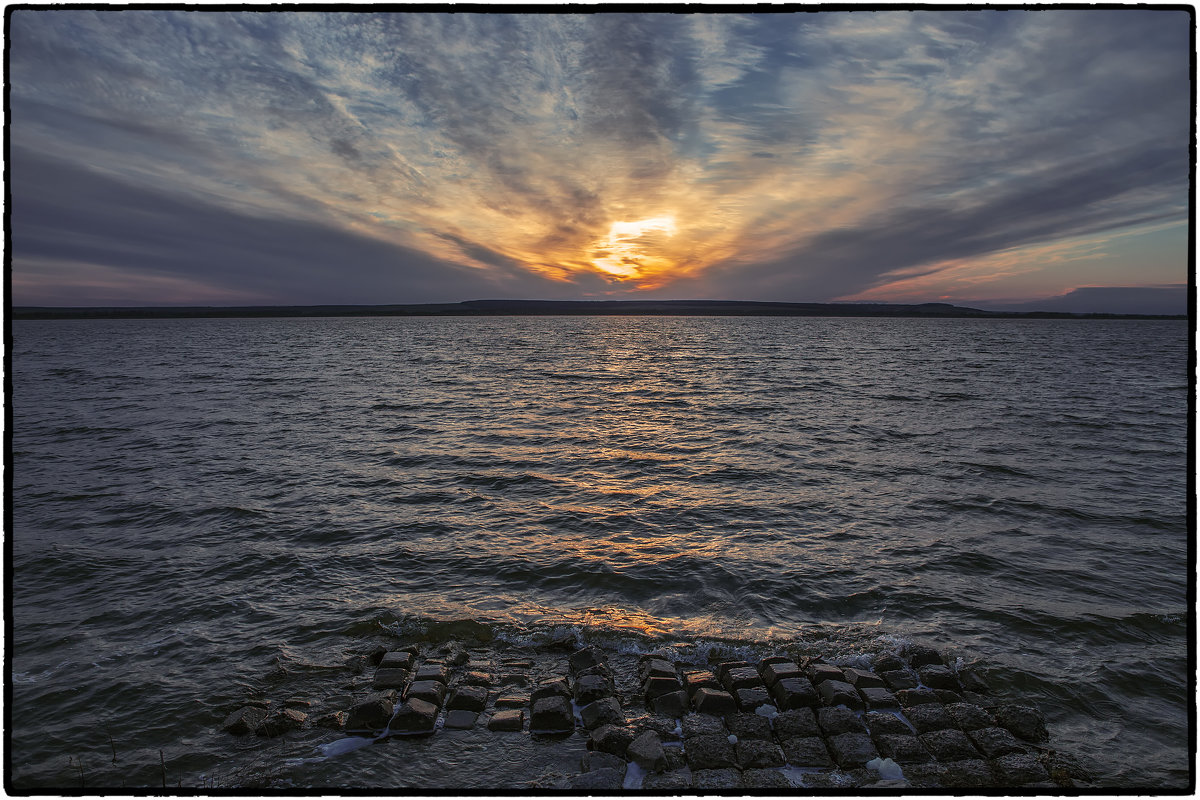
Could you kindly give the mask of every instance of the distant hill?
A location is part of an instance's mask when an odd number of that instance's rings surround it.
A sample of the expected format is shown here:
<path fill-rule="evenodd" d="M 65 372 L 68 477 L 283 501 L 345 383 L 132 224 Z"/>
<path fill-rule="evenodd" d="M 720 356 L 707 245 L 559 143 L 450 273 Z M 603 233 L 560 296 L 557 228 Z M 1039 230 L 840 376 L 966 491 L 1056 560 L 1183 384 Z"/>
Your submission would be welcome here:
<path fill-rule="evenodd" d="M 370 305 L 136 307 L 13 307 L 10 312 L 11 319 L 129 319 L 176 318 L 421 316 L 629 315 L 686 316 L 913 317 L 1163 319 L 1186 319 L 1185 315 L 1085 314 L 1061 312 L 1027 312 L 989 311 L 940 303 L 906 304 L 869 303 L 796 303 L 710 300 L 475 300 L 446 304 Z"/>

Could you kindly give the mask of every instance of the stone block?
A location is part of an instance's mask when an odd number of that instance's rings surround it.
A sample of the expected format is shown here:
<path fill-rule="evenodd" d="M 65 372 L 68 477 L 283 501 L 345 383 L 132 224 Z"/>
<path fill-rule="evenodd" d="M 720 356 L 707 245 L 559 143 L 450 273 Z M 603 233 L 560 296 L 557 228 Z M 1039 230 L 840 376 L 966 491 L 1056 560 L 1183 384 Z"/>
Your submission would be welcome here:
<path fill-rule="evenodd" d="M 727 736 L 729 732 L 725 722 L 719 717 L 706 714 L 690 714 L 682 719 L 682 731 L 685 740 L 702 735 L 710 735 Z"/>
<path fill-rule="evenodd" d="M 738 669 L 751 668 L 752 666 L 749 662 L 743 661 L 727 661 L 718 664 L 714 671 L 716 677 L 723 687 L 724 685 L 725 677 L 728 672 L 733 669 Z"/>
<path fill-rule="evenodd" d="M 991 762 L 992 770 L 998 784 L 1005 786 L 1019 786 L 1050 781 L 1049 775 L 1043 767 L 1034 756 L 1027 754 L 1010 754 L 996 758 Z"/>
<path fill-rule="evenodd" d="M 570 702 L 564 697 L 557 695 L 552 695 L 535 700 L 531 706 L 530 723 L 530 730 L 536 732 L 557 733 L 574 731 L 575 721 Z"/>
<path fill-rule="evenodd" d="M 570 780 L 570 789 L 577 792 L 615 792 L 622 789 L 624 781 L 624 773 L 612 768 L 603 768 L 574 776 Z"/>
<path fill-rule="evenodd" d="M 818 694 L 823 704 L 829 706 L 843 705 L 856 709 L 860 709 L 864 706 L 862 701 L 854 687 L 843 681 L 829 679 L 823 681 L 816 686 Z"/>
<path fill-rule="evenodd" d="M 951 704 L 965 702 L 964 696 L 957 692 L 945 689 L 933 689 L 939 703 L 946 704 Z"/>
<path fill-rule="evenodd" d="M 881 654 L 876 657 L 872 664 L 872 668 L 877 674 L 881 674 L 885 672 L 905 669 L 905 664 L 903 660 L 897 656 L 890 654 Z"/>
<path fill-rule="evenodd" d="M 685 755 L 689 768 L 694 772 L 698 770 L 708 770 L 735 766 L 736 762 L 734 747 L 728 740 L 727 736 L 704 734 L 686 739 L 684 749 Z"/>
<path fill-rule="evenodd" d="M 444 683 L 432 680 L 419 680 L 411 683 L 405 693 L 405 700 L 414 699 L 422 700 L 436 706 L 440 706 L 445 699 L 446 687 Z"/>
<path fill-rule="evenodd" d="M 940 665 L 944 663 L 939 653 L 933 648 L 922 645 L 913 645 L 908 648 L 906 653 L 909 663 L 914 669 L 928 665 Z"/>
<path fill-rule="evenodd" d="M 693 695 L 698 690 L 702 688 L 706 688 L 719 690 L 721 687 L 715 676 L 710 671 L 689 671 L 684 673 L 683 680 L 685 688 L 689 695 Z"/>
<path fill-rule="evenodd" d="M 588 744 L 591 749 L 616 755 L 623 757 L 635 737 L 635 733 L 628 728 L 612 724 L 605 724 L 595 728 L 591 732 Z"/>
<path fill-rule="evenodd" d="M 472 686 L 460 686 L 453 691 L 446 704 L 447 710 L 465 710 L 477 713 L 482 712 L 486 706 L 488 695 L 488 689 L 484 687 Z"/>
<path fill-rule="evenodd" d="M 886 711 L 869 711 L 864 716 L 864 721 L 872 735 L 881 734 L 896 734 L 909 735 L 917 733 L 914 728 L 894 714 Z"/>
<path fill-rule="evenodd" d="M 844 682 L 844 676 L 841 669 L 835 666 L 826 664 L 810 664 L 806 671 L 808 677 L 813 684 L 818 686 L 823 682 L 830 680 L 834 680 Z"/>
<path fill-rule="evenodd" d="M 397 710 L 388 725 L 388 733 L 398 735 L 426 735 L 434 733 L 438 710 L 436 705 L 417 698 L 410 698 Z"/>
<path fill-rule="evenodd" d="M 779 680 L 783 678 L 802 678 L 806 677 L 803 670 L 796 664 L 790 661 L 783 661 L 763 665 L 760 670 L 764 682 L 768 687 L 773 686 Z"/>
<path fill-rule="evenodd" d="M 681 684 L 675 676 L 665 677 L 652 676 L 645 681 L 643 688 L 645 699 L 649 702 L 662 695 L 681 690 Z"/>
<path fill-rule="evenodd" d="M 479 715 L 475 711 L 463 709 L 449 710 L 444 718 L 444 728 L 449 729 L 460 729 L 464 730 L 473 728 Z"/>
<path fill-rule="evenodd" d="M 905 777 L 914 789 L 936 789 L 942 786 L 940 779 L 943 765 L 933 761 L 924 763 L 904 765 L 903 772 Z"/>
<path fill-rule="evenodd" d="M 494 706 L 498 709 L 513 708 L 520 708 L 528 705 L 530 701 L 529 696 L 516 694 L 509 694 L 498 697 L 494 702 Z"/>
<path fill-rule="evenodd" d="M 486 727 L 492 731 L 522 731 L 524 724 L 525 711 L 521 708 L 508 708 L 501 710 L 497 710 L 489 720 Z"/>
<path fill-rule="evenodd" d="M 651 702 L 651 707 L 654 712 L 674 718 L 681 718 L 687 713 L 689 706 L 689 699 L 686 691 L 680 690 L 655 697 Z"/>
<path fill-rule="evenodd" d="M 911 689 L 900 690 L 895 693 L 903 708 L 908 708 L 923 704 L 935 703 L 940 704 L 940 700 L 932 690 L 923 688 Z"/>
<path fill-rule="evenodd" d="M 255 732 L 258 736 L 276 737 L 302 728 L 307 720 L 307 714 L 296 709 L 286 708 L 269 715 L 257 728 Z"/>
<path fill-rule="evenodd" d="M 759 686 L 754 687 L 738 689 L 735 694 L 735 702 L 740 710 L 746 712 L 752 712 L 761 706 L 771 704 L 771 699 L 765 687 Z"/>
<path fill-rule="evenodd" d="M 754 789 L 774 789 L 792 791 L 796 788 L 787 777 L 777 769 L 747 769 L 742 772 L 743 787 Z"/>
<path fill-rule="evenodd" d="M 893 708 L 899 709 L 900 704 L 897 698 L 890 690 L 880 687 L 869 687 L 859 689 L 859 694 L 868 709 Z"/>
<path fill-rule="evenodd" d="M 926 733 L 938 730 L 955 729 L 953 720 L 941 704 L 931 703 L 910 707 L 905 712 L 905 716 L 918 733 Z"/>
<path fill-rule="evenodd" d="M 932 756 L 916 736 L 909 734 L 883 734 L 875 736 L 874 740 L 881 756 L 885 758 L 890 758 L 898 764 L 904 764 L 923 763 L 932 760 Z"/>
<path fill-rule="evenodd" d="M 373 694 L 351 708 L 346 721 L 346 731 L 377 731 L 385 728 L 394 711 L 395 697 L 394 691 L 380 694 Z"/>
<path fill-rule="evenodd" d="M 878 753 L 871 739 L 866 733 L 849 732 L 828 737 L 828 745 L 831 753 L 836 763 L 843 768 L 861 767 L 871 760 L 878 757 Z"/>
<path fill-rule="evenodd" d="M 777 706 L 782 710 L 788 710 L 809 707 L 816 707 L 819 703 L 819 699 L 816 689 L 806 677 L 788 677 L 777 680 L 771 690 Z"/>
<path fill-rule="evenodd" d="M 961 689 L 958 679 L 950 668 L 939 664 L 921 667 L 917 670 L 921 683 L 930 688 L 957 691 Z"/>
<path fill-rule="evenodd" d="M 988 759 L 993 759 L 1006 755 L 1025 752 L 1026 748 L 1006 729 L 998 727 L 987 727 L 968 732 L 968 737 L 980 752 Z"/>
<path fill-rule="evenodd" d="M 944 706 L 954 723 L 954 727 L 964 731 L 969 731 L 996 726 L 994 718 L 985 710 L 977 705 L 966 703 L 957 703 Z"/>
<path fill-rule="evenodd" d="M 726 716 L 725 721 L 728 730 L 740 740 L 745 739 L 758 739 L 771 740 L 772 736 L 771 722 L 765 717 L 752 713 L 739 712 Z"/>
<path fill-rule="evenodd" d="M 556 677 L 540 681 L 529 697 L 532 703 L 544 697 L 555 696 L 559 696 L 570 699 L 572 695 L 566 679 L 561 677 Z"/>
<path fill-rule="evenodd" d="M 741 775 L 736 769 L 728 768 L 706 769 L 692 772 L 692 787 L 701 790 L 712 790 L 739 789 L 744 787 Z"/>
<path fill-rule="evenodd" d="M 801 708 L 780 712 L 772 722 L 774 731 L 781 738 L 816 736 L 820 735 L 820 729 L 814 711 L 810 708 Z"/>
<path fill-rule="evenodd" d="M 745 688 L 762 687 L 763 683 L 757 671 L 752 667 L 747 666 L 727 669 L 722 680 L 722 685 L 730 694 L 734 694 L 737 690 Z"/>
<path fill-rule="evenodd" d="M 348 714 L 344 711 L 334 711 L 325 714 L 315 719 L 313 725 L 333 730 L 345 730 Z"/>
<path fill-rule="evenodd" d="M 906 670 L 897 670 L 880 673 L 880 677 L 886 686 L 894 691 L 905 689 L 913 689 L 918 687 L 918 682 L 916 678 Z"/>
<path fill-rule="evenodd" d="M 590 730 L 606 724 L 621 725 L 625 724 L 625 717 L 618 701 L 611 697 L 605 697 L 588 704 L 580 709 L 580 715 L 585 727 Z"/>
<path fill-rule="evenodd" d="M 412 653 L 404 651 L 391 651 L 384 654 L 378 664 L 378 669 L 392 669 L 411 670 L 413 664 L 414 658 Z"/>
<path fill-rule="evenodd" d="M 676 678 L 674 665 L 662 659 L 655 658 L 642 662 L 639 669 L 639 678 L 644 681 L 652 677 L 657 677 Z"/>
<path fill-rule="evenodd" d="M 1006 704 L 998 707 L 992 711 L 997 725 L 1008 730 L 1020 739 L 1032 742 L 1048 742 L 1049 736 L 1045 726 L 1044 716 L 1035 707 L 1016 704 Z"/>
<path fill-rule="evenodd" d="M 672 746 L 664 746 L 664 752 L 666 756 L 668 771 L 682 769 L 686 769 L 686 757 L 682 747 Z"/>
<path fill-rule="evenodd" d="M 776 767 L 781 767 L 786 763 L 781 749 L 770 740 L 765 741 L 760 739 L 739 739 L 735 746 L 735 758 L 740 769 L 758 769 Z"/>
<path fill-rule="evenodd" d="M 693 707 L 697 712 L 719 716 L 737 711 L 736 701 L 730 694 L 724 691 L 702 688 L 693 695 L 692 701 Z"/>
<path fill-rule="evenodd" d="M 667 773 L 646 775 L 643 780 L 642 787 L 643 791 L 652 794 L 662 796 L 682 793 L 691 787 L 690 774 L 672 771 Z"/>
<path fill-rule="evenodd" d="M 246 735 L 254 733 L 265 720 L 268 713 L 263 709 L 251 706 L 245 706 L 229 714 L 223 721 L 221 726 L 223 730 L 234 735 Z"/>
<path fill-rule="evenodd" d="M 427 662 L 418 668 L 414 676 L 414 681 L 437 681 L 446 686 L 449 682 L 450 670 L 445 664 L 438 662 Z"/>
<path fill-rule="evenodd" d="M 401 689 L 408 683 L 409 677 L 409 672 L 403 669 L 381 668 L 376 670 L 373 680 L 372 689 Z"/>
<path fill-rule="evenodd" d="M 867 728 L 861 719 L 855 713 L 844 707 L 824 707 L 817 710 L 817 723 L 826 737 L 838 734 L 852 732 L 867 733 Z"/>
<path fill-rule="evenodd" d="M 995 780 L 987 763 L 981 759 L 976 758 L 943 764 L 939 776 L 939 781 L 942 786 L 949 788 L 983 788 L 995 786 Z"/>
<path fill-rule="evenodd" d="M 885 684 L 882 678 L 875 673 L 865 670 L 853 668 L 848 668 L 843 670 L 844 680 L 860 690 L 866 688 L 875 687 L 884 688 Z"/>
<path fill-rule="evenodd" d="M 581 767 L 585 773 L 602 769 L 614 769 L 623 774 L 626 770 L 626 763 L 620 756 L 607 752 L 594 750 L 585 752 L 581 758 Z"/>
<path fill-rule="evenodd" d="M 794 767 L 811 768 L 823 768 L 832 767 L 833 763 L 827 747 L 821 736 L 781 737 L 781 747 L 787 762 Z"/>
<path fill-rule="evenodd" d="M 980 759 L 980 755 L 965 734 L 957 730 L 941 730 L 920 734 L 919 738 L 924 746 L 931 752 L 938 761 L 944 762 Z"/>
<path fill-rule="evenodd" d="M 626 758 L 648 772 L 655 772 L 664 770 L 667 765 L 666 757 L 659 735 L 652 731 L 645 731 L 634 739 L 627 748 Z"/>
<path fill-rule="evenodd" d="M 459 679 L 459 683 L 465 685 L 485 686 L 486 687 L 491 685 L 491 676 L 484 672 L 473 670 L 464 673 Z"/>
<path fill-rule="evenodd" d="M 577 674 L 582 672 L 588 668 L 605 664 L 606 657 L 603 651 L 599 648 L 593 645 L 581 649 L 569 656 L 568 661 L 571 672 Z"/>
<path fill-rule="evenodd" d="M 574 692 L 575 702 L 580 705 L 585 705 L 612 694 L 612 689 L 608 680 L 602 676 L 593 674 L 579 677 L 576 681 Z"/>
<path fill-rule="evenodd" d="M 964 690 L 981 694 L 986 694 L 989 690 L 988 684 L 978 672 L 970 668 L 966 668 L 958 671 L 958 678 Z"/>

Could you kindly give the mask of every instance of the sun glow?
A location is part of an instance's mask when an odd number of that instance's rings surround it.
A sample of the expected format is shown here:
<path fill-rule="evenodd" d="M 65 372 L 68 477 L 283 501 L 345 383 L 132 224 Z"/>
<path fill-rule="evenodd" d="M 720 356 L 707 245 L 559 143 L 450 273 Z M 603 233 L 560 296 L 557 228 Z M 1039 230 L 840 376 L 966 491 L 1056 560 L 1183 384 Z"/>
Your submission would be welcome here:
<path fill-rule="evenodd" d="M 665 215 L 657 217 L 628 222 L 620 221 L 612 223 L 608 235 L 594 243 L 592 250 L 592 264 L 604 273 L 624 279 L 640 279 L 670 270 L 674 264 L 671 260 L 656 253 L 664 239 L 673 236 L 676 231 L 674 216 Z"/>

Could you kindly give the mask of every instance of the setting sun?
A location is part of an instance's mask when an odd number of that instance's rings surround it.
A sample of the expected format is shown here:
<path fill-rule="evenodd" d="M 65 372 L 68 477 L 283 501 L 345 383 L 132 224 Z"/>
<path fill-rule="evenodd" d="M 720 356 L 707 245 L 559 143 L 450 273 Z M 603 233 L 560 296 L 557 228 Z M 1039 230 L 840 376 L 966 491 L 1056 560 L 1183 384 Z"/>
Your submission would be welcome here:
<path fill-rule="evenodd" d="M 661 240 L 672 236 L 676 231 L 674 216 L 669 215 L 628 222 L 613 222 L 607 236 L 597 241 L 593 246 L 592 263 L 601 271 L 621 278 L 632 279 L 642 278 L 661 273 L 671 268 L 672 262 L 656 252 Z"/>

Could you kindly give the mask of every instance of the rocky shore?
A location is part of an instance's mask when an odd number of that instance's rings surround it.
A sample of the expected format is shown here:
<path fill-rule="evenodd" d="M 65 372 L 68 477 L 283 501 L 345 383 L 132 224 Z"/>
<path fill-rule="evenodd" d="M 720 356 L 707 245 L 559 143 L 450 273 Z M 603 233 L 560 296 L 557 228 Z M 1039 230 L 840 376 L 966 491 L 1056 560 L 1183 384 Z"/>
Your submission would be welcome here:
<path fill-rule="evenodd" d="M 1044 718 L 1033 705 L 993 696 L 981 677 L 970 669 L 956 667 L 931 648 L 911 644 L 898 653 L 876 655 L 867 668 L 839 666 L 816 657 L 772 656 L 753 662 L 720 659 L 696 663 L 677 647 L 641 655 L 562 641 L 516 657 L 454 642 L 392 649 L 382 647 L 358 657 L 351 666 L 361 674 L 344 687 L 343 708 L 303 710 L 304 702 L 251 701 L 229 713 L 220 727 L 232 735 L 273 737 L 323 728 L 343 736 L 319 748 L 329 758 L 382 738 L 454 736 L 457 731 L 488 731 L 490 746 L 504 749 L 508 737 L 532 737 L 581 751 L 577 773 L 531 776 L 525 787 L 600 792 L 641 789 L 667 793 L 751 789 L 968 789 L 1001 788 L 1055 789 L 1088 787 L 1092 778 L 1074 757 L 1051 749 Z"/>

